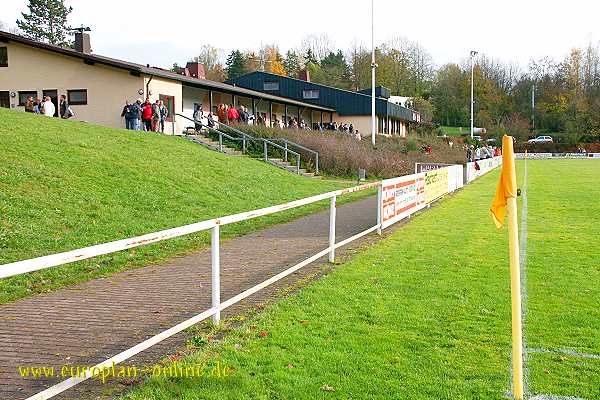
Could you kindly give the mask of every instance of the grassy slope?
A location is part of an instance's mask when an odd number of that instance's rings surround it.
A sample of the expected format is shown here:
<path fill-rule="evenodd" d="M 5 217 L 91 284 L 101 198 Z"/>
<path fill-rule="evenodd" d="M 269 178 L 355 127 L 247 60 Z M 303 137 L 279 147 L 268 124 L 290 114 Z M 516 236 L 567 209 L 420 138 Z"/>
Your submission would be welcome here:
<path fill-rule="evenodd" d="M 495 171 L 428 212 L 414 218 L 409 224 L 318 282 L 272 307 L 242 328 L 231 333 L 223 343 L 213 344 L 185 359 L 186 364 L 214 364 L 216 359 L 233 369 L 233 376 L 223 379 L 154 379 L 134 389 L 127 399 L 343 399 L 374 398 L 431 399 L 504 399 L 509 388 L 510 316 L 507 233 L 496 231 L 487 212 L 497 178 Z M 592 252 L 598 248 L 597 214 L 599 210 L 600 187 L 591 185 L 600 173 L 600 163 L 592 161 L 534 161 L 529 164 L 529 315 L 526 321 L 529 345 L 549 348 L 564 347 L 600 354 L 600 317 L 597 305 L 600 300 L 600 267 Z M 550 393 L 599 398 L 600 361 L 567 357 L 530 355 L 531 388 L 538 393 Z M 580 232 L 572 232 L 570 226 L 578 227 Z"/>
<path fill-rule="evenodd" d="M 470 130 L 468 129 L 470 128 L 463 128 L 463 129 L 462 133 L 461 132 L 459 127 L 442 126 L 441 128 L 444 134 L 448 136 L 459 136 L 463 133 L 465 133 Z"/>
<path fill-rule="evenodd" d="M 343 182 L 308 180 L 251 159 L 228 157 L 179 138 L 113 129 L 69 121 L 62 121 L 0 109 L 0 247 L 0 264 L 151 232 L 215 217 L 272 205 L 347 186 Z M 0 281 L 0 303 L 81 280 L 110 273 L 117 270 L 158 260 L 208 244 L 208 234 L 198 234 L 47 271 Z M 225 227 L 222 232 L 227 238 L 259 227 L 290 219 L 320 206 L 313 206 Z"/>

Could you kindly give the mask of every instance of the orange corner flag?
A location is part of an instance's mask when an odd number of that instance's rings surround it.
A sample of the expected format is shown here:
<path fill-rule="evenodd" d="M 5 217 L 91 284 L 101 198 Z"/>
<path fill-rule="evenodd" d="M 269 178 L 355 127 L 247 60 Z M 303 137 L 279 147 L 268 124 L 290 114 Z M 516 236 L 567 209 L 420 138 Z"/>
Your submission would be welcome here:
<path fill-rule="evenodd" d="M 497 228 L 502 228 L 504 223 L 505 208 L 507 207 L 507 198 L 516 198 L 517 192 L 516 176 L 514 160 L 513 143 L 513 138 L 504 134 L 502 144 L 502 153 L 503 161 L 501 174 L 493 201 L 490 209 L 492 216 Z"/>

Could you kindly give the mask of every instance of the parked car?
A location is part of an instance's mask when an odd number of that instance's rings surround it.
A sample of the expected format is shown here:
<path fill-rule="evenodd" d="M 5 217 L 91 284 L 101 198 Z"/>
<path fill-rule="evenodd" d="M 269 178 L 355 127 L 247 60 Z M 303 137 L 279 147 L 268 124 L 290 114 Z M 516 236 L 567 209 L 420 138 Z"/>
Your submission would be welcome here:
<path fill-rule="evenodd" d="M 550 136 L 538 136 L 538 137 L 531 139 L 528 140 L 528 143 L 553 143 L 553 138 Z"/>

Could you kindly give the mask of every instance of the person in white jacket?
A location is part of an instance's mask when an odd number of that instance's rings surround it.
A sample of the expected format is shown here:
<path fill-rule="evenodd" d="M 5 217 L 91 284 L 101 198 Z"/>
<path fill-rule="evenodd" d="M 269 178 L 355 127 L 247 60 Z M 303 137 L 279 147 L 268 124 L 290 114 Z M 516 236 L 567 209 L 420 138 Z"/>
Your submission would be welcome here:
<path fill-rule="evenodd" d="M 48 117 L 53 117 L 55 113 L 56 109 L 49 96 L 44 97 L 43 110 L 43 114 Z"/>

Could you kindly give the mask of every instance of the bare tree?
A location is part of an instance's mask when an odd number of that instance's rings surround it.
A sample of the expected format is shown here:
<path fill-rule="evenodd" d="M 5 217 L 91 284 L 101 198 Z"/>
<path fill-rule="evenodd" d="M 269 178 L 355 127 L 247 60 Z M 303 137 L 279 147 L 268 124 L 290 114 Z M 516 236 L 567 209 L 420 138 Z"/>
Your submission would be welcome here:
<path fill-rule="evenodd" d="M 306 55 L 309 49 L 312 53 L 312 54 L 319 62 L 335 49 L 334 41 L 325 33 L 319 34 L 311 34 L 304 37 L 302 41 L 300 46 L 300 50 L 303 55 Z"/>

